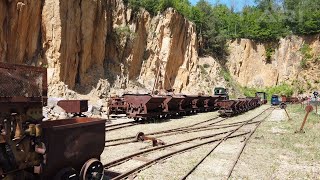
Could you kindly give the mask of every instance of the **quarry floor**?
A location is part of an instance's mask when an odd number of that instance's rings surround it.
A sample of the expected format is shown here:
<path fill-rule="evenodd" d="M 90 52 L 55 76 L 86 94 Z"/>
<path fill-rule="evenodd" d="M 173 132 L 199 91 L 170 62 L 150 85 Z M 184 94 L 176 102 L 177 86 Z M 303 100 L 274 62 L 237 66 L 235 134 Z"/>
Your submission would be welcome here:
<path fill-rule="evenodd" d="M 247 145 L 241 155 L 232 174 L 231 179 L 320 179 L 320 116 L 312 112 L 309 116 L 308 120 L 305 126 L 305 133 L 295 133 L 300 127 L 302 121 L 305 114 L 304 109 L 301 105 L 288 105 L 287 110 L 292 120 L 289 120 L 284 110 L 277 108 L 261 116 L 266 118 L 249 140 Z M 213 143 L 174 156 L 144 169 L 130 178 L 137 179 L 159 179 L 163 180 L 180 179 L 202 159 L 217 143 Z M 245 137 L 239 137 L 226 140 L 221 143 L 197 168 L 187 179 L 227 179 L 227 175 L 245 141 Z M 176 119 L 171 119 L 164 121 L 155 121 L 124 128 L 108 132 L 106 132 L 106 140 L 111 139 L 133 136 L 140 132 L 148 133 L 181 127 L 203 121 L 218 116 L 218 112 L 208 112 Z M 127 155 L 152 147 L 151 142 L 146 141 L 115 146 L 110 147 L 106 147 L 101 157 L 103 163 L 107 163 Z M 212 130 L 193 133 L 160 137 L 166 143 L 172 143 L 194 137 L 221 132 L 221 130 Z M 223 123 L 232 123 L 247 120 L 259 114 L 271 106 L 265 105 L 258 108 L 237 116 L 228 119 Z M 116 167 L 111 168 L 112 171 L 122 173 L 143 163 L 138 160 L 133 160 Z M 144 156 L 145 159 L 152 159 L 156 157 L 170 152 L 170 150 L 165 149 Z M 131 121 L 131 119 L 123 118 L 112 119 L 107 125 Z M 241 130 L 243 131 L 252 130 L 255 125 L 249 125 Z M 184 147 L 173 147 L 173 150 Z"/>

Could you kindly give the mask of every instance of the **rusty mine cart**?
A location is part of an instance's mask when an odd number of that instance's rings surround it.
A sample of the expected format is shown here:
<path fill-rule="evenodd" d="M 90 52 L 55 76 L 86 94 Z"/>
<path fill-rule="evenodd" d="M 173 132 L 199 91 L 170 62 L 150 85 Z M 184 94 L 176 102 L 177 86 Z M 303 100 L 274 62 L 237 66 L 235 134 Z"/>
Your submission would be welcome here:
<path fill-rule="evenodd" d="M 52 121 L 43 121 L 42 108 L 47 102 L 47 76 L 46 69 L 37 67 L 0 63 L 0 179 L 16 179 L 20 180 L 29 179 L 87 179 L 103 179 L 103 166 L 99 160 L 100 156 L 104 149 L 105 139 L 105 120 L 101 119 L 83 118 L 75 118 Z"/>

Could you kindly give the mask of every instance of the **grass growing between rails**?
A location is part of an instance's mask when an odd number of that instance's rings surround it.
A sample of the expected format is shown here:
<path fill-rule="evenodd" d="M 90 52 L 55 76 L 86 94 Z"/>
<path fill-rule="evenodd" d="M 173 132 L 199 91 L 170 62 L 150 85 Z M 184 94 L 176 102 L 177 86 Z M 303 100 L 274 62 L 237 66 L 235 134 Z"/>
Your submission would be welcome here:
<path fill-rule="evenodd" d="M 261 125 L 251 139 L 243 154 L 242 155 L 233 175 L 234 178 L 251 179 L 318 179 L 320 176 L 320 143 L 319 139 L 320 135 L 320 116 L 312 112 L 309 116 L 308 120 L 305 126 L 305 133 L 295 133 L 300 127 L 305 114 L 304 108 L 299 105 L 288 105 L 287 110 L 292 119 L 293 120 L 289 121 L 283 109 L 278 109 L 274 110 L 270 117 L 263 123 Z"/>

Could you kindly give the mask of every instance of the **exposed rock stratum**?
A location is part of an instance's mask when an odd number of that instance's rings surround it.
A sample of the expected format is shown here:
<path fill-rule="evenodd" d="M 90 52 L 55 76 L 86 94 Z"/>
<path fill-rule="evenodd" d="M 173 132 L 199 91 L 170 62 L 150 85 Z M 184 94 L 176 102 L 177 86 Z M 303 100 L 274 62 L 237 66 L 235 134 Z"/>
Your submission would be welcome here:
<path fill-rule="evenodd" d="M 57 97 L 79 98 L 80 95 L 90 94 L 90 97 L 105 97 L 114 93 L 119 94 L 127 92 L 149 92 L 153 89 L 174 89 L 178 92 L 185 93 L 197 93 L 202 92 L 210 94 L 215 86 L 226 86 L 227 83 L 220 74 L 221 65 L 213 57 L 198 58 L 198 41 L 195 25 L 171 8 L 160 14 L 153 16 L 143 9 L 135 13 L 120 0 L 1 0 L 0 5 L 0 61 L 12 63 L 35 65 L 48 68 L 49 95 Z M 293 37 L 283 38 L 277 43 L 271 44 L 274 51 L 270 62 L 266 62 L 266 49 L 271 45 L 266 43 L 259 43 L 244 39 L 240 39 L 229 42 L 229 50 L 230 54 L 225 60 L 231 75 L 240 85 L 256 87 L 274 86 L 283 82 L 298 83 L 311 83 L 312 87 L 306 86 L 305 90 L 319 87 L 319 61 L 317 61 L 320 50 L 319 36 L 305 37 Z M 301 69 L 300 62 L 304 57 L 299 51 L 304 42 L 311 45 L 314 61 L 310 62 L 308 69 Z"/>

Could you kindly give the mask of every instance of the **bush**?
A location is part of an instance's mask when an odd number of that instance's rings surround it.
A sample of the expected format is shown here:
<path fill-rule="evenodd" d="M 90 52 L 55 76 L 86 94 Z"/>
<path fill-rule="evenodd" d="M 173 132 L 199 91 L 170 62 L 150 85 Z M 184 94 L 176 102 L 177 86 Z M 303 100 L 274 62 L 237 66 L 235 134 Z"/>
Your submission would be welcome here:
<path fill-rule="evenodd" d="M 255 97 L 255 94 L 258 90 L 254 88 L 244 87 L 242 89 L 242 93 L 247 97 Z"/>
<path fill-rule="evenodd" d="M 300 49 L 300 51 L 305 58 L 307 59 L 311 59 L 312 57 L 311 50 L 312 52 L 312 50 L 309 44 L 304 43 Z"/>
<path fill-rule="evenodd" d="M 220 72 L 220 76 L 221 76 L 226 80 L 224 81 L 230 82 L 231 80 L 231 76 L 228 70 L 224 69 L 221 69 Z"/>
<path fill-rule="evenodd" d="M 243 87 L 241 90 L 244 95 L 248 97 L 254 97 L 256 92 L 266 92 L 267 94 L 267 98 L 270 99 L 273 94 L 283 95 L 288 96 L 292 96 L 294 92 L 293 88 L 287 84 L 280 84 L 282 85 L 274 86 L 275 87 L 260 88 L 256 89 L 256 88 Z"/>
<path fill-rule="evenodd" d="M 266 61 L 267 63 L 271 63 L 271 58 L 275 51 L 276 50 L 270 47 L 267 47 L 266 50 Z"/>

